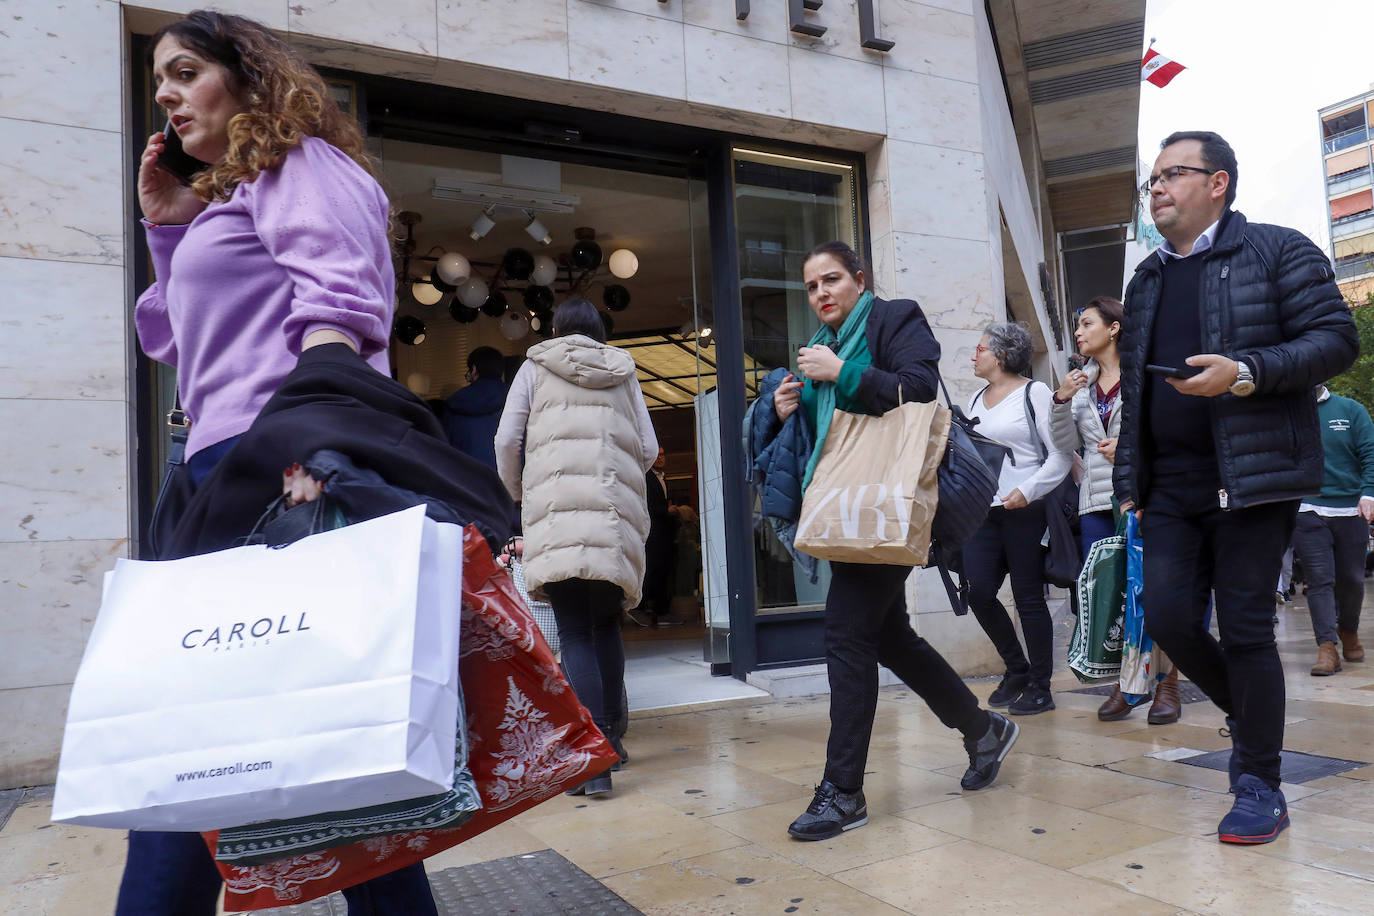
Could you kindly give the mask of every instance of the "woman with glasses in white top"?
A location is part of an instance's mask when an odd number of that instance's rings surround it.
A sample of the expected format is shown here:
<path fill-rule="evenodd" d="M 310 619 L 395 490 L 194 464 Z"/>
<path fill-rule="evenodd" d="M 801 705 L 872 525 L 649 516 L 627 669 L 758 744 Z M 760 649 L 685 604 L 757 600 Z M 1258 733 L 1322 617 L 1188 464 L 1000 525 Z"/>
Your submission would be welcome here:
<path fill-rule="evenodd" d="M 1052 393 L 1046 385 L 1029 380 L 1024 374 L 1030 370 L 1032 343 L 1028 331 L 1018 323 L 996 323 L 987 327 L 973 355 L 974 374 L 988 383 L 971 401 L 967 416 L 978 419 L 978 431 L 1012 450 L 1000 469 L 998 489 L 986 522 L 964 547 L 963 562 L 972 611 L 1002 657 L 1007 672 L 987 702 L 990 707 L 1008 706 L 1013 715 L 1031 715 L 1055 708 L 1049 687 L 1053 668 L 1053 635 L 1045 591 L 1043 539 L 1047 528 L 1044 499 L 1072 469 L 1072 455 L 1055 447 L 1050 428 Z M 1010 617 L 996 595 L 1008 574 L 1025 641 L 1024 651 Z"/>

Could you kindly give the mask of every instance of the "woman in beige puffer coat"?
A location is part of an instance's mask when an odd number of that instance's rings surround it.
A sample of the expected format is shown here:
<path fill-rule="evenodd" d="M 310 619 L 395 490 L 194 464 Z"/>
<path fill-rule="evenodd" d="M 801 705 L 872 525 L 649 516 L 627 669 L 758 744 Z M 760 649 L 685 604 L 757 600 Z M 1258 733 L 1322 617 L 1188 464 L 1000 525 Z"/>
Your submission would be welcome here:
<path fill-rule="evenodd" d="M 603 733 L 612 734 L 611 724 L 624 687 L 624 655 L 619 626 L 621 610 L 639 604 L 649 523 L 645 489 L 646 474 L 657 456 L 658 444 L 638 382 L 634 360 L 626 351 L 605 344 L 605 327 L 595 307 L 583 298 L 561 304 L 553 316 L 554 338 L 531 347 L 512 383 L 494 442 L 498 472 L 509 494 L 522 505 L 524 573 L 531 597 L 552 604 L 562 647 L 562 665 L 578 697 Z M 598 794 L 612 789 L 608 772 L 589 780 L 569 794 Z"/>

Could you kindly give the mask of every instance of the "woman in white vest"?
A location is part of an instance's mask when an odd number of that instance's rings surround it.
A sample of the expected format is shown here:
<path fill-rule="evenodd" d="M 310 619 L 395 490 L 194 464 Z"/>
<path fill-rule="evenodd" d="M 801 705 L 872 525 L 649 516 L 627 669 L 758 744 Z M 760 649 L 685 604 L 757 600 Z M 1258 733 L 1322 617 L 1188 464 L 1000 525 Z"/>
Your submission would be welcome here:
<path fill-rule="evenodd" d="M 634 360 L 626 351 L 605 344 L 605 327 L 595 306 L 585 299 L 571 299 L 559 306 L 553 317 L 554 338 L 533 346 L 513 381 L 495 438 L 497 469 L 510 495 L 522 505 L 524 571 L 531 598 L 552 604 L 562 647 L 562 666 L 578 696 L 604 734 L 611 734 L 611 721 L 624 687 L 624 655 L 619 626 L 622 609 L 634 608 L 640 601 L 649 526 L 644 477 L 657 456 L 658 444 L 638 382 Z M 596 776 L 568 794 L 601 794 L 611 790 L 610 774 Z"/>

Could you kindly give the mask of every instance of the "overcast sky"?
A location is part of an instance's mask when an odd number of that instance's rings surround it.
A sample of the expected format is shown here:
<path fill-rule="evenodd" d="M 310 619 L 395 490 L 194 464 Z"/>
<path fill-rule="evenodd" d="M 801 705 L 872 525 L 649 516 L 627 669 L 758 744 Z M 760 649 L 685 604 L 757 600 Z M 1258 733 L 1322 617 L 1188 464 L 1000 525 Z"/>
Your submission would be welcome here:
<path fill-rule="evenodd" d="M 1139 149 L 1148 170 L 1157 152 L 1159 141 L 1173 130 L 1204 129 L 1220 132 L 1236 150 L 1239 175 L 1236 207 L 1253 221 L 1277 223 L 1303 231 L 1330 253 L 1318 113 L 1319 109 L 1368 91 L 1374 80 L 1374 0 L 1307 0 L 1301 3 L 1280 3 L 1275 0 L 1148 0 L 1145 35 L 1156 40 L 1154 50 L 1188 67 L 1163 89 L 1144 82 L 1141 87 Z"/>

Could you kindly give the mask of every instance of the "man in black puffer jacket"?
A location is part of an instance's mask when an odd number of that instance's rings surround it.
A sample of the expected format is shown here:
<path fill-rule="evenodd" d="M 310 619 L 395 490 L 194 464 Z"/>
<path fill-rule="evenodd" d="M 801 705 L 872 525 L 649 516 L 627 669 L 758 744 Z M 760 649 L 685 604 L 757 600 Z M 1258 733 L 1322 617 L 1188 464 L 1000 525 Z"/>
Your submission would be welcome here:
<path fill-rule="evenodd" d="M 1324 463 L 1312 388 L 1351 365 L 1358 351 L 1356 332 L 1325 255 L 1298 231 L 1252 223 L 1231 209 L 1238 177 L 1234 152 L 1222 138 L 1211 132 L 1182 132 L 1166 137 L 1146 187 L 1154 221 L 1167 243 L 1141 263 L 1128 287 L 1121 354 L 1123 414 L 1114 472 L 1114 488 L 1123 505 L 1141 509 L 1145 550 L 1143 599 L 1148 633 L 1227 715 L 1233 743 L 1231 778 L 1234 807 L 1219 823 L 1219 840 L 1238 843 L 1267 843 L 1289 824 L 1286 804 L 1279 787 L 1284 714 L 1284 678 L 1274 636 L 1272 594 L 1283 553 L 1290 541 L 1300 498 L 1320 492 Z M 1203 626 L 1210 596 L 1215 595 L 1220 643 Z"/>

